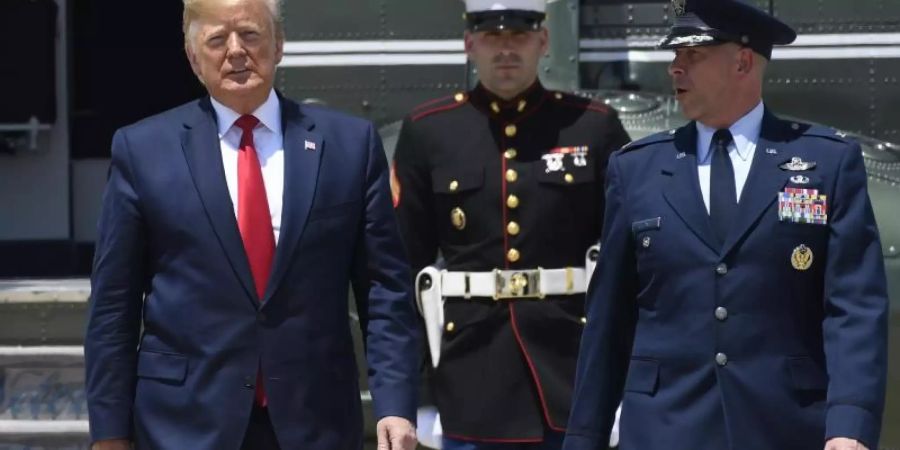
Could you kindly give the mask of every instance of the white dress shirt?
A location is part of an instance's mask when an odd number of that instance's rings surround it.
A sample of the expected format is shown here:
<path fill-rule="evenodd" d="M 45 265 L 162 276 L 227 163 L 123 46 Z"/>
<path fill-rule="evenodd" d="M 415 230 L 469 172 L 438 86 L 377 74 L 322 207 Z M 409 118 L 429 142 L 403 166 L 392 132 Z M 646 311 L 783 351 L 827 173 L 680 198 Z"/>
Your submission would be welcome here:
<path fill-rule="evenodd" d="M 732 125 L 729 129 L 733 137 L 733 141 L 729 146 L 729 155 L 734 169 L 737 201 L 740 201 L 741 193 L 749 174 L 760 133 L 764 114 L 764 105 L 761 101 L 756 107 Z M 710 211 L 710 182 L 712 153 L 710 148 L 713 136 L 717 129 L 709 127 L 699 122 L 695 122 L 698 132 L 697 149 L 698 172 L 701 192 L 707 211 Z"/>
<path fill-rule="evenodd" d="M 253 131 L 254 144 L 261 167 L 276 243 L 280 234 L 284 185 L 284 151 L 280 101 L 273 89 L 264 104 L 252 113 L 260 122 Z M 211 101 L 217 117 L 218 133 L 226 181 L 231 199 L 237 216 L 238 206 L 238 154 L 242 130 L 233 124 L 241 115 L 212 98 Z"/>

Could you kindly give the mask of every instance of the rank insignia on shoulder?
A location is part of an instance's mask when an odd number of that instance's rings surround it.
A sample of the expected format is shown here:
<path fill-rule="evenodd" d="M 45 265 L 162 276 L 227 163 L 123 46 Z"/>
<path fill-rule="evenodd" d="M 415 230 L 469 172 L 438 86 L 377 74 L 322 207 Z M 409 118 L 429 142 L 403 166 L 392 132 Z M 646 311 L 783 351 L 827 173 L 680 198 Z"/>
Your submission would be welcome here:
<path fill-rule="evenodd" d="M 788 188 L 778 194 L 778 213 L 779 221 L 784 222 L 804 224 L 825 225 L 828 223 L 828 209 L 827 196 L 819 194 L 817 189 Z"/>
<path fill-rule="evenodd" d="M 793 250 L 790 260 L 793 267 L 799 271 L 804 271 L 809 269 L 812 265 L 814 258 L 812 250 L 804 244 L 801 244 Z"/>
<path fill-rule="evenodd" d="M 790 171 L 806 171 L 814 169 L 816 167 L 816 163 L 811 161 L 804 161 L 799 157 L 792 157 L 791 161 L 780 165 L 779 167 L 783 170 Z"/>

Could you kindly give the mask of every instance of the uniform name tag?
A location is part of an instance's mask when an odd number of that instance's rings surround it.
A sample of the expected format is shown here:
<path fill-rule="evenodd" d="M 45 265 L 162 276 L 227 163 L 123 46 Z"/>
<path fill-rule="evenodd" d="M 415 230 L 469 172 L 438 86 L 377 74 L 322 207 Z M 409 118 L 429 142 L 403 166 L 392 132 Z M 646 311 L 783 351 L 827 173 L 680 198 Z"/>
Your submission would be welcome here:
<path fill-rule="evenodd" d="M 648 230 L 657 230 L 661 228 L 661 217 L 652 218 L 638 221 L 632 223 L 632 232 L 635 234 Z"/>
<path fill-rule="evenodd" d="M 779 221 L 795 223 L 824 225 L 827 224 L 828 212 L 827 196 L 819 194 L 817 189 L 787 188 L 778 194 L 778 207 Z"/>

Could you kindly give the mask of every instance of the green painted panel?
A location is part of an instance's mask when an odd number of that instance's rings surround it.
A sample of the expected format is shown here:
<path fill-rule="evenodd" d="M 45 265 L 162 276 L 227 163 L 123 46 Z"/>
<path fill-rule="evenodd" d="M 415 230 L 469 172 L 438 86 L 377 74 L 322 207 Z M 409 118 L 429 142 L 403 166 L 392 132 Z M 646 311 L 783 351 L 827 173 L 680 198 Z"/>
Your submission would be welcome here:
<path fill-rule="evenodd" d="M 288 41 L 305 40 L 370 39 L 379 39 L 384 37 L 382 19 L 386 13 L 386 0 L 329 0 L 320 2 L 284 1 L 283 11 L 286 27 L 286 37 Z"/>
<path fill-rule="evenodd" d="M 279 88 L 289 97 L 299 101 L 313 100 L 354 115 L 364 117 L 380 125 L 400 119 L 416 106 L 427 100 L 451 94 L 464 89 L 465 66 L 407 66 L 283 68 L 279 78 Z"/>
<path fill-rule="evenodd" d="M 461 39 L 466 24 L 463 19 L 464 7 L 463 2 L 455 0 L 390 0 L 385 2 L 385 15 L 383 19 L 389 39 Z"/>

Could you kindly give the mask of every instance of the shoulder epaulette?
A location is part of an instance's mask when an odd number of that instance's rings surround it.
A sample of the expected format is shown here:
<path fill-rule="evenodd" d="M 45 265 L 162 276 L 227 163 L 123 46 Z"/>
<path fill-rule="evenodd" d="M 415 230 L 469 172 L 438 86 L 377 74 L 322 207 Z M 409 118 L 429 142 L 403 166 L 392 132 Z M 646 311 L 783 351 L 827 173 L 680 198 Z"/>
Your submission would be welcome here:
<path fill-rule="evenodd" d="M 676 130 L 674 129 L 647 136 L 641 139 L 629 143 L 622 147 L 622 151 L 625 152 L 636 150 L 657 143 L 674 141 Z"/>
<path fill-rule="evenodd" d="M 601 101 L 592 98 L 556 91 L 548 91 L 548 93 L 556 102 L 564 105 L 582 109 L 589 110 L 606 114 L 610 112 L 610 107 Z"/>
<path fill-rule="evenodd" d="M 410 115 L 411 121 L 416 121 L 426 116 L 456 108 L 465 104 L 468 100 L 468 95 L 463 92 L 458 92 L 458 93 L 426 102 L 414 108 Z"/>
<path fill-rule="evenodd" d="M 850 143 L 851 141 L 848 133 L 830 127 L 819 125 L 800 125 L 808 127 L 803 134 L 805 136 L 811 136 L 823 138 L 844 143 Z"/>

